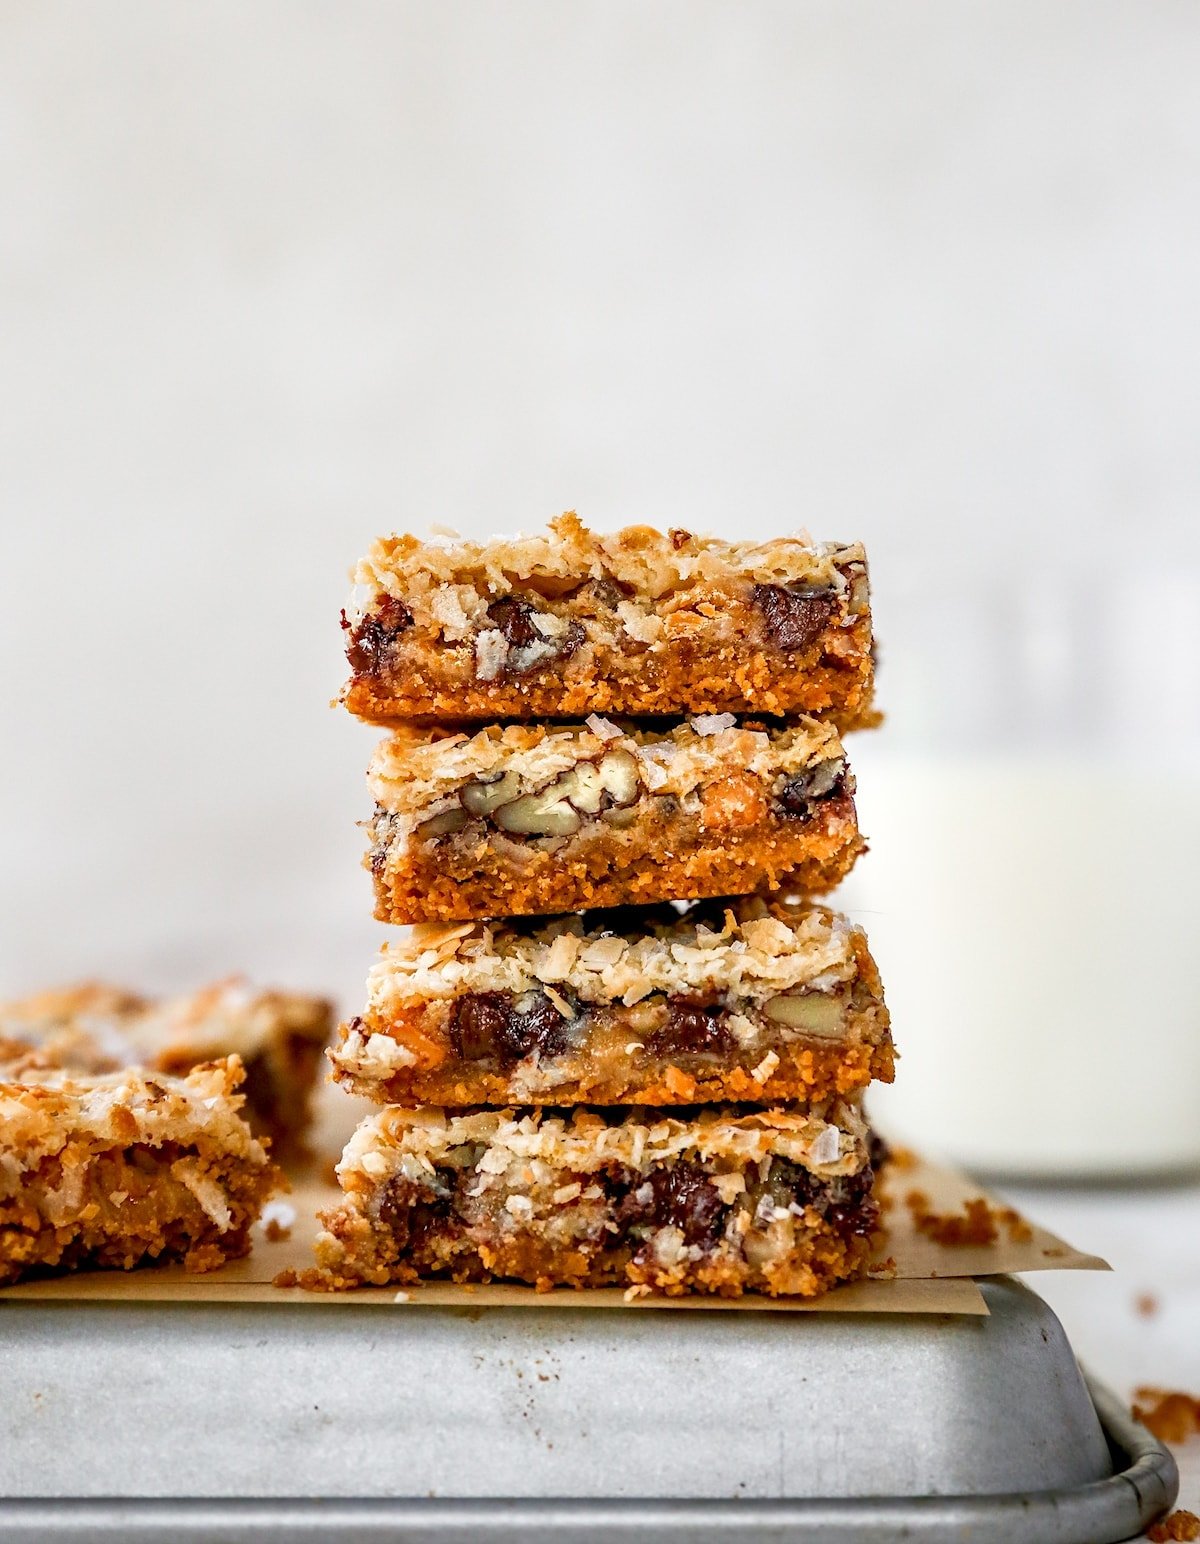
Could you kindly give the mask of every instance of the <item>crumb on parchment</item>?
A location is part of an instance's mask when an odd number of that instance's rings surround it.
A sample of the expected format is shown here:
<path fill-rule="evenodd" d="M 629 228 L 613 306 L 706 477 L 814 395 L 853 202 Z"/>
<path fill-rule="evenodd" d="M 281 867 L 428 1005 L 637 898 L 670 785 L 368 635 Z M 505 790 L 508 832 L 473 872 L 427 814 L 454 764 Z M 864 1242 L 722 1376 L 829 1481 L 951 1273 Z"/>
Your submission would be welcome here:
<path fill-rule="evenodd" d="M 1031 1225 L 1011 1207 L 993 1207 L 983 1196 L 965 1200 L 962 1213 L 937 1213 L 931 1209 L 929 1197 L 921 1190 L 912 1190 L 905 1197 L 905 1204 L 911 1213 L 915 1229 L 942 1246 L 989 1245 L 997 1243 L 1001 1225 L 1005 1228 L 1011 1242 L 1028 1242 L 1034 1234 Z"/>
<path fill-rule="evenodd" d="M 1135 1420 L 1141 1421 L 1160 1441 L 1179 1444 L 1200 1435 L 1200 1398 L 1182 1392 L 1144 1386 L 1135 1390 L 1132 1412 Z"/>

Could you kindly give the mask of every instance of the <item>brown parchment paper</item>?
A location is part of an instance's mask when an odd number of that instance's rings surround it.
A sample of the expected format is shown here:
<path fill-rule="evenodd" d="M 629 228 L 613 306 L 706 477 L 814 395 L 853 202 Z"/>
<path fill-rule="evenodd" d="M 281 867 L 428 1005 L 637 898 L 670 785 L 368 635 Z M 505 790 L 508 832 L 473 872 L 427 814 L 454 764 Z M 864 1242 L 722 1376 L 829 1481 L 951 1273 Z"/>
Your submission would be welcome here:
<path fill-rule="evenodd" d="M 906 1196 L 920 1191 L 927 1209 L 942 1215 L 961 1212 L 965 1201 L 983 1196 L 995 1208 L 1001 1204 L 957 1172 L 911 1158 L 887 1169 L 882 1187 L 885 1226 L 872 1279 L 845 1285 L 815 1300 L 748 1295 L 739 1299 L 640 1297 L 627 1301 L 621 1288 L 537 1292 L 526 1286 L 435 1283 L 400 1290 L 392 1287 L 328 1294 L 276 1288 L 270 1283 L 279 1272 L 311 1265 L 317 1210 L 337 1203 L 337 1187 L 312 1176 L 297 1179 L 286 1203 L 297 1213 L 288 1238 L 272 1242 L 258 1228 L 251 1256 L 210 1273 L 194 1276 L 173 1265 L 128 1272 L 91 1272 L 17 1285 L 0 1291 L 0 1297 L 21 1299 L 209 1303 L 269 1303 L 348 1308 L 435 1305 L 482 1311 L 490 1307 L 644 1309 L 726 1311 L 987 1314 L 987 1307 L 973 1277 L 1053 1269 L 1108 1269 L 1103 1260 L 1076 1250 L 1044 1229 L 1029 1224 L 1029 1238 L 1012 1236 L 1025 1230 L 998 1220 L 999 1238 L 990 1245 L 945 1245 L 917 1230 Z"/>

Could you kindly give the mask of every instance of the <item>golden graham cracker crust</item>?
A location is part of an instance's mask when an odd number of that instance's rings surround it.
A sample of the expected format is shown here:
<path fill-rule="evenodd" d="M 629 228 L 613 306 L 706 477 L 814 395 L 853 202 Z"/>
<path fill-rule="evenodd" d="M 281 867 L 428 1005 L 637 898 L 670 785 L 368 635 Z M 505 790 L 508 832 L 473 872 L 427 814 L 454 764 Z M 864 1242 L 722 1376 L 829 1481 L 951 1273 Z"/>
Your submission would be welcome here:
<path fill-rule="evenodd" d="M 343 619 L 352 674 L 342 696 L 352 713 L 369 720 L 573 717 L 590 711 L 641 716 L 685 712 L 820 713 L 848 727 L 870 722 L 873 685 L 872 632 L 866 557 L 858 544 L 820 544 L 803 535 L 760 544 L 728 543 L 677 529 L 663 533 L 641 525 L 610 534 L 593 533 L 570 512 L 553 521 L 547 534 L 477 543 L 394 536 L 378 541 L 354 571 L 358 602 Z"/>

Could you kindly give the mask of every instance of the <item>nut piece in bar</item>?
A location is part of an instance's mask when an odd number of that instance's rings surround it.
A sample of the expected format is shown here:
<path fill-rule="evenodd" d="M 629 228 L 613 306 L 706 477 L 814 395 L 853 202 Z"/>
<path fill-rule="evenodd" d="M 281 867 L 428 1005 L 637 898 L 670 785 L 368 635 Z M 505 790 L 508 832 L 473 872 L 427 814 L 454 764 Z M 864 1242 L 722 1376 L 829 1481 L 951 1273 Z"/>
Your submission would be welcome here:
<path fill-rule="evenodd" d="M 385 950 L 370 976 L 366 1012 L 343 1026 L 330 1057 L 339 1083 L 377 1102 L 399 1104 L 684 1104 L 731 1101 L 823 1101 L 893 1077 L 893 1049 L 879 977 L 861 929 L 823 906 L 747 898 L 693 903 L 682 915 L 674 908 L 602 912 L 515 923 L 427 924 Z"/>
<path fill-rule="evenodd" d="M 443 1276 L 461 1281 L 512 1278 L 547 1289 L 557 1285 L 637 1285 L 673 1295 L 709 1292 L 733 1297 L 745 1291 L 811 1296 L 861 1273 L 868 1259 L 877 1218 L 865 1125 L 853 1102 L 806 1111 L 717 1106 L 676 1111 L 495 1109 L 464 1112 L 387 1107 L 358 1127 L 337 1170 L 345 1201 L 321 1215 L 317 1269 L 300 1277 L 300 1285 L 325 1290 Z"/>
<path fill-rule="evenodd" d="M 397 732 L 377 748 L 368 780 L 376 802 L 366 863 L 374 876 L 378 920 L 400 923 L 525 915 L 775 890 L 814 895 L 830 889 L 845 875 L 864 846 L 856 823 L 852 778 L 838 735 L 829 724 L 808 718 L 772 728 L 724 715 L 701 715 L 668 729 L 624 728 L 594 714 L 583 725 L 487 727 L 470 736 L 441 729 Z"/>
<path fill-rule="evenodd" d="M 378 541 L 355 570 L 357 605 L 342 621 L 352 675 L 342 697 L 353 714 L 371 720 L 579 717 L 590 711 L 636 716 L 707 712 L 824 715 L 846 727 L 872 721 L 872 631 L 866 558 L 860 545 L 822 544 L 800 535 L 759 544 L 725 542 L 676 529 L 663 533 L 641 525 L 608 535 L 593 533 L 569 512 L 552 522 L 548 533 L 479 543 L 395 536 Z"/>
<path fill-rule="evenodd" d="M 270 1138 L 273 1156 L 287 1161 L 303 1156 L 316 1077 L 333 1028 L 333 1005 L 319 998 L 273 991 L 257 991 L 235 977 L 186 996 L 157 1002 L 114 987 L 94 982 L 50 991 L 0 1005 L 0 1038 L 36 1048 L 58 1066 L 91 1074 L 136 1066 L 179 1075 L 200 1063 L 236 1053 L 244 1064 L 246 1113 L 256 1134 Z"/>
<path fill-rule="evenodd" d="M 181 1078 L 133 1069 L 89 1078 L 51 1067 L 34 1052 L 18 1056 L 8 1047 L 9 1060 L 0 1063 L 0 1283 L 7 1284 L 29 1275 L 89 1268 L 127 1269 L 150 1262 L 181 1261 L 189 1271 L 207 1271 L 248 1252 L 250 1227 L 283 1179 L 240 1113 L 242 1067 L 236 1056 L 199 1066 Z"/>

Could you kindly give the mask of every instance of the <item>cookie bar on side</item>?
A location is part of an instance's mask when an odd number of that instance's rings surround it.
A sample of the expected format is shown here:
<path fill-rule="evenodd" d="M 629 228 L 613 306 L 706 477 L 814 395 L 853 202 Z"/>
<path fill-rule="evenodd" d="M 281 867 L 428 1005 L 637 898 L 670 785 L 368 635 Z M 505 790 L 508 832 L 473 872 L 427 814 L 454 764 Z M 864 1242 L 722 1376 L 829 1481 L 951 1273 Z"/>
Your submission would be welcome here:
<path fill-rule="evenodd" d="M 737 722 L 732 715 L 700 716 L 667 729 L 623 728 L 595 714 L 580 726 L 489 726 L 472 735 L 439 729 L 398 733 L 379 745 L 368 778 L 376 803 L 367 862 L 374 877 L 378 920 L 400 923 L 523 915 L 780 889 L 819 894 L 839 882 L 864 846 L 856 822 L 852 776 L 835 729 L 806 717 L 780 727 Z"/>
<path fill-rule="evenodd" d="M 819 1101 L 861 1090 L 873 1079 L 892 1081 L 893 1050 L 879 976 L 861 929 L 825 907 L 778 901 L 696 902 L 682 914 L 674 908 L 593 913 L 515 923 L 428 924 L 385 950 L 371 973 L 366 1012 L 342 1027 L 331 1057 L 338 1082 L 382 1104 L 683 1104 L 728 1101 Z"/>
<path fill-rule="evenodd" d="M 156 1002 L 102 983 L 83 983 L 0 1005 L 0 1037 L 34 1046 L 60 1066 L 95 1074 L 134 1065 L 180 1075 L 200 1063 L 236 1053 L 244 1064 L 247 1115 L 256 1133 L 270 1138 L 275 1157 L 292 1158 L 302 1155 L 317 1074 L 333 1028 L 333 1005 L 316 997 L 273 991 L 258 991 L 234 977 L 187 995 Z"/>
<path fill-rule="evenodd" d="M 548 1287 L 620 1284 L 677 1294 L 703 1292 L 734 1296 L 746 1291 L 812 1296 L 864 1270 L 877 1217 L 865 1127 L 853 1103 L 803 1113 L 718 1106 L 667 1114 L 652 1110 L 383 1110 L 358 1127 L 337 1169 L 345 1200 L 321 1216 L 317 1270 L 301 1277 L 301 1285 L 329 1289 L 445 1275 L 460 1281 L 511 1278 Z"/>
<path fill-rule="evenodd" d="M 352 712 L 367 719 L 580 717 L 590 711 L 634 715 L 722 712 L 827 715 L 847 727 L 869 719 L 873 683 L 872 634 L 867 568 L 862 546 L 816 543 L 803 536 L 756 544 L 722 542 L 677 529 L 663 533 L 641 526 L 602 536 L 586 529 L 573 513 L 553 521 L 548 534 L 477 543 L 396 536 L 377 542 L 355 571 L 359 604 L 343 620 L 352 675 L 343 697 Z"/>
<path fill-rule="evenodd" d="M 182 1078 L 131 1070 L 93 1077 L 73 1075 L 31 1054 L 0 1064 L 0 1284 L 32 1274 L 89 1268 L 127 1269 L 153 1261 L 182 1261 L 188 1270 L 206 1271 L 249 1251 L 249 1229 L 282 1177 L 241 1115 L 241 1066 L 236 1056 L 198 1067 Z"/>

